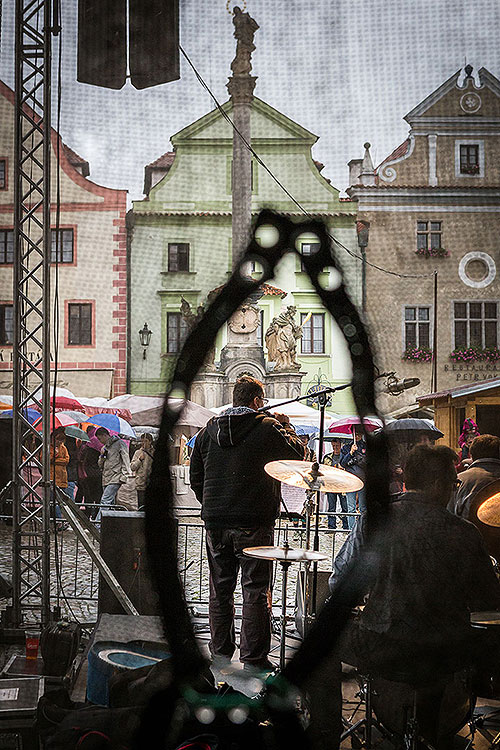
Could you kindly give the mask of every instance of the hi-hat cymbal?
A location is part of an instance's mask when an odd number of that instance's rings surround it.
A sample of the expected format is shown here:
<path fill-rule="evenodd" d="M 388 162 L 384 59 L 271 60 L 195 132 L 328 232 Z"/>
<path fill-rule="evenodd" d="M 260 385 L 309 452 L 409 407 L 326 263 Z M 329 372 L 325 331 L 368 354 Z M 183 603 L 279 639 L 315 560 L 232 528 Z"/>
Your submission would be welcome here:
<path fill-rule="evenodd" d="M 318 551 L 303 549 L 296 549 L 288 547 L 259 546 L 261 547 L 251 547 L 242 549 L 245 555 L 261 559 L 276 560 L 286 560 L 294 562 L 317 561 L 326 560 L 328 556 Z"/>
<path fill-rule="evenodd" d="M 339 493 L 354 492 L 360 490 L 364 485 L 363 481 L 358 477 L 346 471 L 321 464 L 317 464 L 317 474 L 313 469 L 314 463 L 297 460 L 278 460 L 267 463 L 264 468 L 268 474 L 279 481 L 292 486 L 316 490 L 322 492 L 335 492 Z"/>

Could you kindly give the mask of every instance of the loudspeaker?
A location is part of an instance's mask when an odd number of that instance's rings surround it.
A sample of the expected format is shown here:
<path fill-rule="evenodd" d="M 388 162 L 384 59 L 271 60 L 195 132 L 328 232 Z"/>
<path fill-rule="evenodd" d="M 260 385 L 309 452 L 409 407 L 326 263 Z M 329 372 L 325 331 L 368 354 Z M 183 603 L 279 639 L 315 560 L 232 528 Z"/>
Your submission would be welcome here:
<path fill-rule="evenodd" d="M 101 522 L 100 554 L 108 565 L 125 592 L 141 615 L 159 615 L 158 600 L 150 574 L 145 544 L 144 525 L 145 514 L 140 512 L 118 511 L 103 511 Z M 98 613 L 124 614 L 123 608 L 102 576 L 100 576 L 99 582 Z"/>
<path fill-rule="evenodd" d="M 297 581 L 295 622 L 296 628 L 302 637 L 304 637 L 303 619 L 304 609 L 304 595 L 305 571 L 300 571 Z M 332 571 L 317 571 L 316 606 L 315 610 L 317 614 L 330 595 L 328 583 Z M 308 585 L 309 591 L 312 591 L 313 575 L 311 571 L 308 574 Z"/>

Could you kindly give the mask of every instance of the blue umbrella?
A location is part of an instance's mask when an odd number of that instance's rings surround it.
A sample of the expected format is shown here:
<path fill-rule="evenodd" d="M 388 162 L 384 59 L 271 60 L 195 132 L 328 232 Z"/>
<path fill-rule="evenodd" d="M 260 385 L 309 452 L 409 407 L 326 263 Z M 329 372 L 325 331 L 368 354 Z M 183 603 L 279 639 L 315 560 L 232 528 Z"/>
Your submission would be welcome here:
<path fill-rule="evenodd" d="M 99 426 L 104 427 L 109 430 L 129 438 L 135 438 L 136 434 L 132 426 L 124 419 L 114 414 L 108 413 L 101 413 L 88 418 L 86 422 Z"/>
<path fill-rule="evenodd" d="M 191 437 L 186 443 L 186 446 L 190 448 L 192 448 L 194 445 L 198 433 L 197 433 Z"/>
<path fill-rule="evenodd" d="M 318 427 L 314 425 L 293 425 L 294 428 L 297 435 L 313 435 L 318 432 Z"/>
<path fill-rule="evenodd" d="M 31 424 L 32 424 L 41 418 L 41 413 L 31 408 L 27 408 L 23 410 L 23 415 L 27 420 Z M 0 413 L 0 419 L 13 419 L 13 410 L 7 410 Z"/>

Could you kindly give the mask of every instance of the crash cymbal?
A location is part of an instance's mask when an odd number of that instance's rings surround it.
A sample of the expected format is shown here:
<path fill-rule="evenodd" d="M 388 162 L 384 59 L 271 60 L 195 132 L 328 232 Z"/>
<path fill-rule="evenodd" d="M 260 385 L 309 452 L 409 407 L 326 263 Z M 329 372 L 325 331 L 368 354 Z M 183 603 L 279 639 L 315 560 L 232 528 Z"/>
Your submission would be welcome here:
<path fill-rule="evenodd" d="M 297 460 L 280 460 L 267 463 L 264 468 L 268 474 L 279 481 L 291 486 L 316 490 L 322 492 L 335 492 L 339 493 L 354 492 L 360 490 L 364 485 L 362 480 L 349 472 L 326 465 Z"/>
<path fill-rule="evenodd" d="M 496 527 L 500 527 L 500 492 L 497 492 L 483 502 L 479 507 L 477 513 L 478 520 L 487 525 Z"/>
<path fill-rule="evenodd" d="M 243 553 L 248 556 L 262 559 L 275 560 L 286 560 L 294 562 L 317 561 L 326 560 L 328 556 L 317 551 L 302 549 L 296 549 L 288 547 L 259 546 L 261 547 L 254 547 L 244 548 Z"/>

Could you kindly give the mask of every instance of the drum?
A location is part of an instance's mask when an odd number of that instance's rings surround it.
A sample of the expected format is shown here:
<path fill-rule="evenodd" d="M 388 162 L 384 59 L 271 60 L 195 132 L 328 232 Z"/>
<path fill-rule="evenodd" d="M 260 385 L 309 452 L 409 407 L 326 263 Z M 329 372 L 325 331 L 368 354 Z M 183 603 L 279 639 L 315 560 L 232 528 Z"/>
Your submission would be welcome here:
<path fill-rule="evenodd" d="M 409 684 L 389 681 L 381 678 L 372 678 L 372 705 L 376 716 L 380 723 L 390 732 L 402 738 L 405 732 L 407 721 L 412 715 L 415 695 L 414 688 Z M 469 672 L 465 670 L 452 675 L 444 687 L 441 696 L 438 725 L 437 737 L 425 737 L 433 744 L 437 739 L 455 735 L 468 722 L 475 704 L 475 699 L 472 694 Z M 435 706 L 431 697 L 436 693 L 431 691 L 435 686 L 417 688 L 417 720 L 420 726 L 424 727 L 426 722 L 424 714 L 426 710 L 425 705 L 431 703 L 432 713 Z"/>

